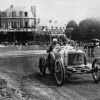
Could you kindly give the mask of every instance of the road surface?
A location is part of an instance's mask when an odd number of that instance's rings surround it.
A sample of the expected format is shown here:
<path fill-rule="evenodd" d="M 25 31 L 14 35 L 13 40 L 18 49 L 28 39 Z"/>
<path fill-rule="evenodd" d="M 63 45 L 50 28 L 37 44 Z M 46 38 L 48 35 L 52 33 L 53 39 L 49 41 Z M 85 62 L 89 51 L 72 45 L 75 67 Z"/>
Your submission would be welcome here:
<path fill-rule="evenodd" d="M 8 81 L 8 87 L 16 89 L 16 91 L 19 90 L 22 92 L 22 91 L 32 98 L 34 98 L 34 100 L 100 100 L 100 83 L 97 84 L 95 83 L 94 82 L 91 74 L 83 75 L 72 75 L 72 77 L 70 79 L 66 79 L 65 84 L 62 86 L 57 86 L 57 84 L 55 80 L 54 75 L 47 75 L 43 77 L 40 76 L 38 66 L 38 61 L 39 57 L 41 54 L 45 54 L 45 51 L 12 51 L 14 52 L 10 52 L 2 53 L 0 55 L 0 76 Z M 16 95 L 14 96 L 18 99 L 15 100 L 21 100 L 20 96 Z M 32 100 L 30 99 L 23 99 L 26 100 Z M 19 93 L 18 91 L 17 95 Z"/>

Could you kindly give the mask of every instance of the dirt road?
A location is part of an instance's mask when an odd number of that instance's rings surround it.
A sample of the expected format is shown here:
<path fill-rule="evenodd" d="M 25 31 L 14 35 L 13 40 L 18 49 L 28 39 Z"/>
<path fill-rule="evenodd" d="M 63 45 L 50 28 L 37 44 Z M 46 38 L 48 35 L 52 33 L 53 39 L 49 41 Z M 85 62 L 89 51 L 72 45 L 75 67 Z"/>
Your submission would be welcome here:
<path fill-rule="evenodd" d="M 11 92 L 11 93 L 15 99 L 16 100 L 100 100 L 100 83 L 96 84 L 93 81 L 92 75 L 71 75 L 73 76 L 69 79 L 66 79 L 66 81 L 64 85 L 60 87 L 58 86 L 57 85 L 55 79 L 53 75 L 52 76 L 47 74 L 46 76 L 42 77 L 40 76 L 38 68 L 38 63 L 39 55 L 37 55 L 32 52 L 32 54 L 28 52 L 22 52 L 18 53 L 18 52 L 16 53 L 9 53 L 8 56 L 2 54 L 0 57 L 0 77 L 6 80 L 7 82 L 7 86 Z M 12 89 L 14 89 L 14 93 L 13 95 Z M 22 99 L 23 98 L 25 99 Z"/>

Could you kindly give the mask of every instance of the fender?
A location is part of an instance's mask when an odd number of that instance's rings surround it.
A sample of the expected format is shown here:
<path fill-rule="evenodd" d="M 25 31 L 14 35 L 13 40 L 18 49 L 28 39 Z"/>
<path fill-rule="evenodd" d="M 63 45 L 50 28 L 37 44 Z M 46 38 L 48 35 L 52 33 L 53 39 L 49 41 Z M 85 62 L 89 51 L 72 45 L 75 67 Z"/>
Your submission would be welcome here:
<path fill-rule="evenodd" d="M 55 56 L 53 52 L 51 52 L 47 55 L 49 56 L 53 56 L 52 57 L 54 60 L 55 62 Z"/>

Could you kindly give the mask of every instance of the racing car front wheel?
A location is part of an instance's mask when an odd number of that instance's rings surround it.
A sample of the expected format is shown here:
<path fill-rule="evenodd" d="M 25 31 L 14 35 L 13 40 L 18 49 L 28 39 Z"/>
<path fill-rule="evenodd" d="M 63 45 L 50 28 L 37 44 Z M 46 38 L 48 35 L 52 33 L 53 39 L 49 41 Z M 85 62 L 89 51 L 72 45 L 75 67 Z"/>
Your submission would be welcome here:
<path fill-rule="evenodd" d="M 100 58 L 95 58 L 92 64 L 92 68 L 95 70 L 92 71 L 92 75 L 95 82 L 99 82 L 100 80 Z"/>
<path fill-rule="evenodd" d="M 39 67 L 40 73 L 42 76 L 45 75 L 46 69 L 46 63 L 45 58 L 41 56 L 39 60 Z"/>
<path fill-rule="evenodd" d="M 57 59 L 55 63 L 55 75 L 56 81 L 58 85 L 63 85 L 65 80 L 65 68 L 61 60 L 59 59 Z"/>

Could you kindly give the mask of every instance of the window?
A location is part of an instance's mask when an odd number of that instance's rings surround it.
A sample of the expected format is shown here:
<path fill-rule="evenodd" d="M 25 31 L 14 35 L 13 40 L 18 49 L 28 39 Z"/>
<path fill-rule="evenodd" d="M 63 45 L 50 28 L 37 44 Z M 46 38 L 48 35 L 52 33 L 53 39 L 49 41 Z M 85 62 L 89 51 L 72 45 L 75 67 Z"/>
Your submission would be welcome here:
<path fill-rule="evenodd" d="M 11 28 L 13 28 L 14 24 L 13 20 L 12 22 L 11 20 Z"/>
<path fill-rule="evenodd" d="M 5 17 L 5 12 L 2 12 L 2 17 Z"/>
<path fill-rule="evenodd" d="M 29 27 L 28 26 L 28 22 L 25 22 L 25 28 Z"/>
<path fill-rule="evenodd" d="M 44 29 L 44 26 L 42 26 L 42 29 Z"/>
<path fill-rule="evenodd" d="M 57 29 L 59 27 L 54 27 Z"/>
<path fill-rule="evenodd" d="M 23 17 L 23 11 L 20 11 L 19 14 L 20 17 Z"/>
<path fill-rule="evenodd" d="M 6 16 L 9 17 L 9 13 L 7 11 Z"/>
<path fill-rule="evenodd" d="M 28 14 L 26 13 L 28 12 L 25 12 L 25 16 L 26 18 Z"/>
<path fill-rule="evenodd" d="M 20 10 L 19 15 L 21 18 L 21 12 Z"/>
<path fill-rule="evenodd" d="M 16 17 L 16 12 L 14 11 L 12 11 L 12 17 Z"/>
<path fill-rule="evenodd" d="M 18 20 L 17 25 L 18 29 L 20 26 L 20 22 Z"/>
<path fill-rule="evenodd" d="M 53 29 L 53 26 L 51 26 L 51 29 Z"/>
<path fill-rule="evenodd" d="M 3 29 L 5 29 L 5 22 L 3 22 Z"/>
<path fill-rule="evenodd" d="M 11 28 L 11 22 L 9 20 L 8 24 L 8 28 Z"/>
<path fill-rule="evenodd" d="M 49 23 L 52 23 L 52 20 L 49 20 Z"/>

